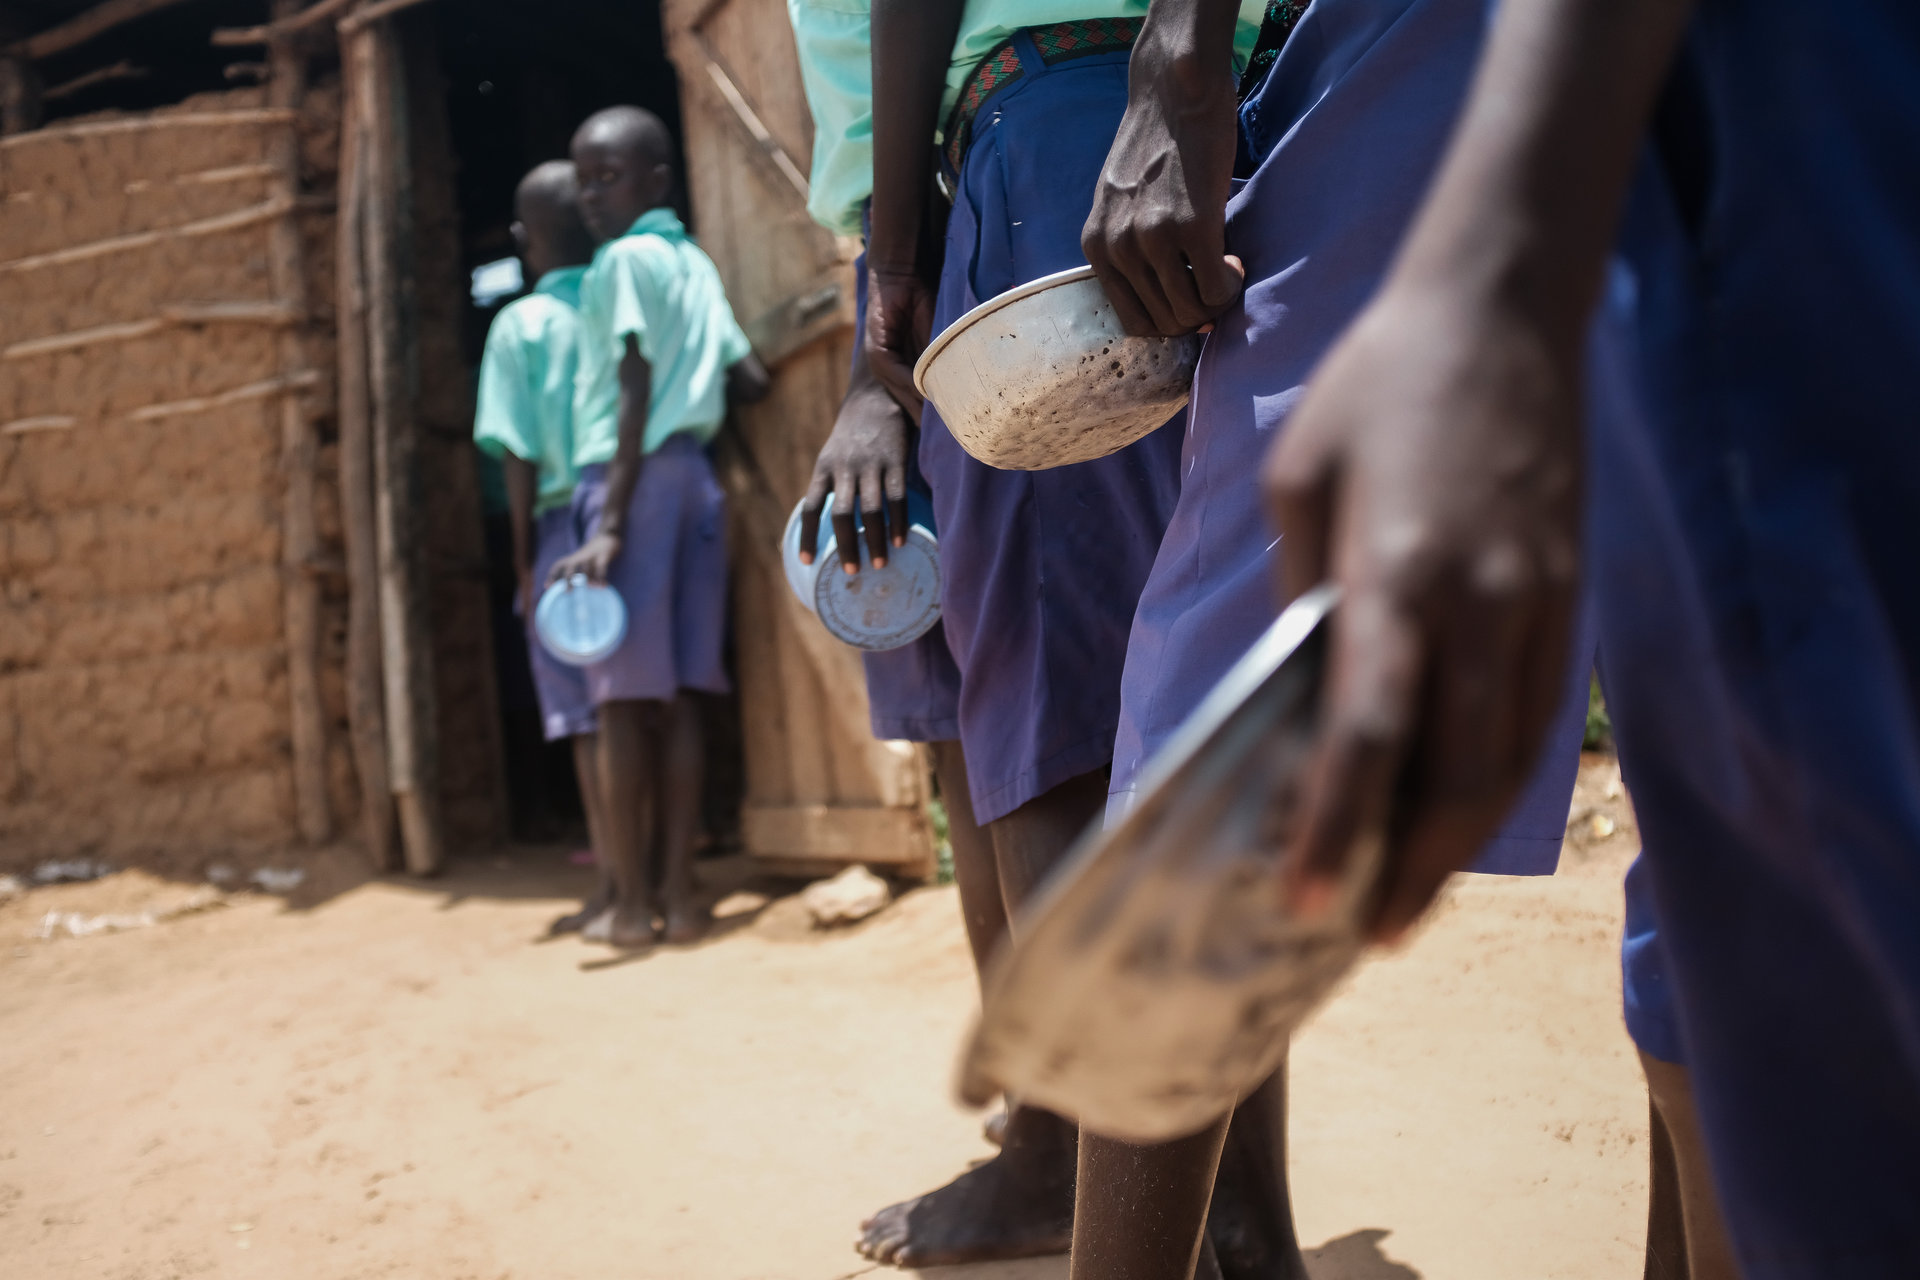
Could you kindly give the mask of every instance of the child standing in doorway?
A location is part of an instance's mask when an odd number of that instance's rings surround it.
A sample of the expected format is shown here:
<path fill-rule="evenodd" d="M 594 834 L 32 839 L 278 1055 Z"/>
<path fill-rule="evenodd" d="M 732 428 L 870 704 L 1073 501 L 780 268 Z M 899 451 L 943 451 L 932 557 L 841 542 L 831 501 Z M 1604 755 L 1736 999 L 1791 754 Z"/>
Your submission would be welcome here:
<path fill-rule="evenodd" d="M 579 548 L 571 511 L 575 485 L 573 396 L 581 343 L 580 288 L 594 245 L 577 208 L 575 175 L 571 162 L 555 160 L 530 170 L 516 189 L 514 235 L 533 292 L 504 306 L 492 322 L 482 360 L 473 433 L 478 448 L 501 461 L 507 488 L 516 576 L 516 608 L 527 625 L 530 662 L 546 740 L 570 739 L 592 847 L 601 866 L 601 884 L 582 909 L 554 921 L 554 934 L 577 931 L 612 901 L 602 827 L 595 712 L 583 671 L 548 654 L 531 629 L 536 594 L 555 563 Z"/>
<path fill-rule="evenodd" d="M 722 693 L 730 687 L 722 659 L 727 593 L 724 499 L 705 450 L 722 425 L 730 400 L 758 399 L 769 380 L 734 317 L 715 267 L 692 239 L 669 203 L 676 181 L 671 137 L 656 115 L 624 105 L 598 112 L 580 126 L 571 145 L 584 221 L 601 243 L 581 286 L 585 335 L 575 391 L 575 461 L 581 471 L 572 506 L 583 544 L 549 573 L 555 580 L 578 572 L 619 592 L 628 613 L 627 635 L 615 653 L 586 669 L 589 693 L 601 719 L 597 751 L 613 886 L 613 904 L 585 930 L 589 939 L 629 948 L 650 946 L 662 935 L 676 944 L 696 940 L 705 924 L 694 898 L 691 865 L 702 791 L 704 734 L 695 692 Z"/>

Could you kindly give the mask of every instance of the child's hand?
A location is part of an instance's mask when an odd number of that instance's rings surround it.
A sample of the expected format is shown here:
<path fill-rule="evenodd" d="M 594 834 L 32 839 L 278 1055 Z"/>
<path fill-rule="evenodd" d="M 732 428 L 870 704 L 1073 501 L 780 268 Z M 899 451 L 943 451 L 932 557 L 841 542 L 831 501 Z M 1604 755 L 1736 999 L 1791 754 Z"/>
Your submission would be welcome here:
<path fill-rule="evenodd" d="M 584 574 L 594 585 L 604 585 L 607 581 L 612 563 L 621 553 L 623 543 L 619 536 L 604 532 L 596 532 L 575 552 L 557 562 L 548 576 L 548 584 L 567 580 L 578 574 Z"/>
<path fill-rule="evenodd" d="M 832 524 L 844 573 L 858 573 L 860 560 L 854 523 L 855 509 L 863 513 L 868 557 L 875 568 L 886 566 L 889 524 L 893 546 L 903 546 L 906 539 L 906 459 L 908 428 L 906 413 L 877 382 L 854 385 L 841 408 L 832 433 L 819 454 L 801 511 L 801 563 L 812 564 L 822 509 L 829 491 L 833 496 Z"/>
<path fill-rule="evenodd" d="M 1381 835 L 1392 841 L 1374 929 L 1383 941 L 1399 936 L 1424 912 L 1451 873 L 1469 864 L 1525 783 L 1562 696 L 1579 584 L 1582 474 L 1579 341 L 1557 342 L 1520 307 L 1461 288 L 1387 287 L 1326 357 L 1268 457 L 1263 482 L 1289 597 L 1325 580 L 1341 584 L 1317 742 L 1285 875 L 1295 905 L 1310 914 L 1327 899 L 1356 843 Z"/>
<path fill-rule="evenodd" d="M 516 596 L 517 612 L 522 618 L 529 619 L 533 617 L 536 601 L 537 589 L 534 581 L 532 565 L 521 564 L 516 567 Z"/>
<path fill-rule="evenodd" d="M 865 353 L 871 370 L 898 404 L 919 423 L 923 401 L 913 382 L 913 366 L 931 338 L 936 290 L 916 272 L 881 269 L 870 265 Z"/>
<path fill-rule="evenodd" d="M 1179 24 L 1155 11 L 1132 54 L 1130 101 L 1097 186 L 1093 207 L 1082 234 L 1082 247 L 1127 333 L 1172 336 L 1203 329 L 1241 295 L 1245 273 L 1240 260 L 1225 253 L 1225 214 L 1238 135 L 1232 80 L 1226 73 L 1196 77 L 1186 64 L 1193 41 L 1169 38 L 1168 29 Z"/>

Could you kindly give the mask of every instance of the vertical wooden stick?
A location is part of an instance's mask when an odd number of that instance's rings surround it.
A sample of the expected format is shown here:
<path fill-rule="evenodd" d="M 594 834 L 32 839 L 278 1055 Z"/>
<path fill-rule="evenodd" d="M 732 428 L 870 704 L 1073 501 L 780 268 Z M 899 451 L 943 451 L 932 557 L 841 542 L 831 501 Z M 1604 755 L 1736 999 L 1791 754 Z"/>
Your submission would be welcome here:
<path fill-rule="evenodd" d="M 42 83 L 32 64 L 23 57 L 0 52 L 0 136 L 22 133 L 39 127 L 42 117 Z"/>
<path fill-rule="evenodd" d="M 358 78 L 369 142 L 364 206 L 369 289 L 368 342 L 374 449 L 376 509 L 380 554 L 381 626 L 391 788 L 399 815 L 407 870 L 420 875 L 437 873 L 445 858 L 439 785 L 437 714 L 418 503 L 417 424 L 414 420 L 410 251 L 412 201 L 406 92 L 396 40 L 389 20 L 358 27 L 348 35 L 362 73 Z"/>
<path fill-rule="evenodd" d="M 295 391 L 278 398 L 281 421 L 281 466 L 284 478 L 282 579 L 290 704 L 293 777 L 298 830 L 308 844 L 320 844 L 331 838 L 333 823 L 327 792 L 325 717 L 319 685 L 321 586 L 310 570 L 318 552 L 314 497 L 317 444 L 307 400 Z M 272 133 L 267 158 L 275 170 L 276 194 L 286 200 L 290 210 L 273 225 L 268 253 L 274 298 L 300 319 L 279 336 L 281 375 L 294 376 L 305 368 L 302 331 L 308 312 L 300 227 L 293 207 L 300 193 L 300 149 L 297 122 Z M 279 39 L 270 48 L 269 106 L 298 110 L 306 89 L 306 61 L 289 40 Z M 273 0 L 273 17 L 285 17 L 296 11 L 298 0 Z"/>
<path fill-rule="evenodd" d="M 390 872 L 400 866 L 388 765 L 380 609 L 380 559 L 377 527 L 371 393 L 368 365 L 368 308 L 366 212 L 370 120 L 365 82 L 368 74 L 364 36 L 342 43 L 343 82 L 337 260 L 339 465 L 350 594 L 347 645 L 348 718 L 356 771 L 360 787 L 362 838 L 377 869 Z"/>

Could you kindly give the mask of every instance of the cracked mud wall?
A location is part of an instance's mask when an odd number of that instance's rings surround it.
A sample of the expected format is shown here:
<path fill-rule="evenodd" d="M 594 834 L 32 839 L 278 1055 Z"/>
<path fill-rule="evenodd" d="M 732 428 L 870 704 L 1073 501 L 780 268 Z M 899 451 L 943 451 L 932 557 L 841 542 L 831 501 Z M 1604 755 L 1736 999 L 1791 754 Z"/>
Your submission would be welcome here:
<path fill-rule="evenodd" d="M 279 327 L 259 315 L 274 302 L 267 258 L 275 180 L 265 161 L 272 123 L 172 124 L 171 119 L 259 108 L 260 91 L 205 95 L 144 118 L 152 127 L 99 131 L 62 127 L 7 140 L 0 158 L 0 370 L 0 868 L 77 851 L 159 863 L 284 846 L 295 841 L 282 592 Z M 338 822 L 359 805 L 345 739 L 342 667 L 345 598 L 332 433 L 333 183 L 337 158 L 338 87 L 317 85 L 301 118 L 308 319 L 297 328 L 314 382 L 303 394 L 323 439 L 317 492 L 326 611 L 321 678 L 328 722 L 330 798 Z M 252 318 L 204 320 L 211 307 L 253 303 Z"/>

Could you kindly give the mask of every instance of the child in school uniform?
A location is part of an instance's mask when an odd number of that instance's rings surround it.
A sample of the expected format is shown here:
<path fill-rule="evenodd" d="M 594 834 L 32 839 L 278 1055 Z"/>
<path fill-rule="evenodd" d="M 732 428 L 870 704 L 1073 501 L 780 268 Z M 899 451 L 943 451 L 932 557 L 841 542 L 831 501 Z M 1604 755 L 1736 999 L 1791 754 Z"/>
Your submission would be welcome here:
<path fill-rule="evenodd" d="M 1127 100 L 1127 61 L 1145 3 L 943 1 L 876 5 L 873 16 L 873 199 L 866 351 L 876 373 L 903 404 L 920 409 L 908 371 L 928 337 L 978 302 L 1046 273 L 1082 264 L 1078 235 Z M 975 817 L 989 830 L 1007 908 L 1015 910 L 1103 808 L 1112 756 L 1126 638 L 1136 602 L 1179 489 L 1179 429 L 1168 426 L 1106 459 L 1044 472 L 1001 472 L 967 457 L 932 406 L 925 406 L 917 454 L 940 529 L 944 623 L 960 676 L 958 719 Z M 1071 1240 L 1076 1130 L 1059 1117 L 1022 1106 L 1009 1119 L 1002 1156 L 925 1195 L 884 1209 L 865 1225 L 860 1250 L 878 1261 L 924 1266 L 1059 1251 Z M 954 201 L 942 240 L 925 211 L 936 165 Z M 1242 55 L 1251 47 L 1262 4 L 1244 4 Z"/>
<path fill-rule="evenodd" d="M 550 655 L 533 632 L 533 605 L 553 566 L 579 547 L 571 510 L 577 474 L 573 456 L 573 395 L 581 342 L 578 294 L 594 244 L 577 210 L 574 169 L 569 161 L 551 161 L 530 171 L 516 189 L 514 235 L 534 291 L 504 306 L 492 321 L 481 363 L 474 432 L 477 447 L 501 461 L 506 481 L 517 583 L 516 606 L 526 624 L 531 669 L 547 741 L 570 739 L 591 843 L 601 864 L 601 885 L 581 910 L 554 921 L 553 933 L 578 930 L 611 901 L 601 818 L 596 736 L 597 720 L 583 671 Z"/>
<path fill-rule="evenodd" d="M 1332 687 L 1290 872 L 1309 899 L 1344 854 L 1344 832 L 1385 816 L 1380 774 L 1341 767 L 1357 748 L 1385 761 L 1442 744 L 1455 776 L 1397 797 L 1407 838 L 1389 866 L 1383 932 L 1406 928 L 1493 822 L 1472 807 L 1525 771 L 1566 642 L 1584 554 L 1623 769 L 1647 843 L 1643 895 L 1657 913 L 1659 954 L 1735 1263 L 1747 1280 L 1911 1277 L 1920 1267 L 1920 699 L 1920 596 L 1910 550 L 1920 543 L 1920 434 L 1913 429 L 1912 371 L 1920 365 L 1920 188 L 1912 179 L 1920 119 L 1920 10 L 1841 0 L 1817 12 L 1783 0 L 1701 5 L 1542 0 L 1499 6 L 1458 128 L 1432 154 L 1394 259 L 1317 368 L 1266 462 L 1264 490 L 1287 534 L 1289 588 L 1328 577 L 1364 615 L 1331 636 Z M 1297 261 L 1317 117 L 1343 90 L 1327 76 L 1287 83 L 1284 52 L 1265 88 L 1272 114 L 1248 132 L 1268 157 L 1231 207 L 1229 244 Z M 1312 7 L 1328 23 L 1310 48 L 1347 49 L 1346 82 L 1364 89 L 1369 61 L 1392 67 L 1403 36 L 1429 52 L 1486 7 L 1417 0 L 1371 31 L 1373 3 Z M 1282 318 L 1288 283 L 1249 266 L 1250 279 L 1272 281 L 1215 329 L 1222 365 L 1196 391 L 1233 393 L 1257 375 L 1251 360 L 1229 358 Z M 1627 411 L 1581 422 L 1583 358 L 1595 310 L 1632 354 Z M 1631 1019 L 1649 1008 L 1631 939 L 1626 968 Z M 1417 128 L 1430 101 L 1391 122 Z"/>
<path fill-rule="evenodd" d="M 716 269 L 688 234 L 669 202 L 676 183 L 671 137 L 657 117 L 637 108 L 614 106 L 582 123 L 571 145 L 583 218 L 602 243 L 581 285 L 583 340 L 575 393 L 575 460 L 580 472 L 572 506 L 582 546 L 550 571 L 554 581 L 578 572 L 619 592 L 629 624 L 620 648 L 587 670 L 588 691 L 600 717 L 599 762 L 615 901 L 587 930 L 588 938 L 628 949 L 650 945 L 662 935 L 676 943 L 692 942 L 704 929 L 690 867 L 702 789 L 704 734 L 694 693 L 727 691 L 723 649 L 728 584 L 724 498 L 704 449 L 724 422 L 729 400 L 764 396 L 769 381 L 733 315 Z"/>
<path fill-rule="evenodd" d="M 947 815 L 949 840 L 964 921 L 978 974 L 1006 932 L 1006 914 L 990 843 L 973 818 L 958 725 L 959 674 L 940 622 L 924 635 L 898 649 L 863 653 L 871 727 L 876 739 L 927 743 Z M 828 500 L 845 573 L 861 571 L 864 551 L 853 533 L 852 512 L 861 510 L 868 534 L 864 550 L 867 563 L 884 566 L 890 547 L 904 542 L 906 488 L 925 489 L 912 456 L 914 422 L 873 375 L 865 355 L 866 270 L 864 250 L 855 262 L 855 326 L 849 384 L 831 436 L 819 455 L 803 508 L 802 545 L 809 548 Z M 787 0 L 814 133 L 808 211 L 821 226 L 839 235 L 864 237 L 872 188 L 871 0 Z"/>

